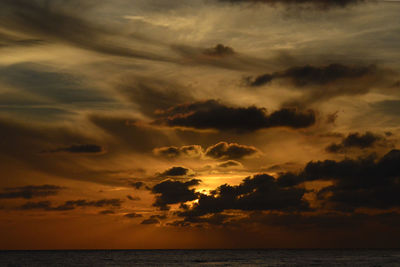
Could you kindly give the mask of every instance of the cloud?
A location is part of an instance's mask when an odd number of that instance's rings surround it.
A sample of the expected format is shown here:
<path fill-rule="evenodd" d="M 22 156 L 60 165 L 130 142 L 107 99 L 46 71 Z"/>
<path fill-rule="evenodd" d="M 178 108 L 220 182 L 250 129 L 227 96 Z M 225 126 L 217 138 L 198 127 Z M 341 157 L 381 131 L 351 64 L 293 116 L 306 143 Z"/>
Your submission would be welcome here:
<path fill-rule="evenodd" d="M 242 167 L 242 164 L 240 162 L 232 160 L 227 160 L 229 161 L 222 162 L 217 165 L 217 167 L 222 168 L 227 168 L 238 167 Z"/>
<path fill-rule="evenodd" d="M 304 105 L 316 102 L 322 100 L 327 100 L 339 96 L 350 95 L 350 96 L 366 94 L 375 87 L 388 89 L 393 80 L 393 70 L 380 68 L 375 65 L 354 65 L 332 64 L 329 65 L 316 66 L 308 65 L 296 67 L 292 67 L 282 71 L 272 73 L 268 73 L 255 77 L 249 77 L 245 78 L 245 83 L 251 87 L 258 87 L 268 85 L 275 81 L 290 89 L 301 91 L 303 95 L 293 101 L 295 103 L 301 102 Z"/>
<path fill-rule="evenodd" d="M 99 153 L 104 152 L 104 148 L 98 145 L 92 144 L 81 144 L 79 145 L 73 145 L 66 147 L 58 148 L 54 150 L 48 151 L 52 153 L 60 152 L 79 153 Z"/>
<path fill-rule="evenodd" d="M 278 178 L 277 183 L 288 186 L 293 186 L 308 181 L 315 181 L 319 180 L 326 181 L 331 181 L 333 184 L 320 190 L 317 195 L 318 199 L 325 207 L 338 210 L 353 210 L 357 208 L 364 208 L 387 209 L 396 207 L 400 207 L 400 185 L 399 181 L 400 173 L 400 150 L 393 149 L 377 161 L 374 157 L 370 157 L 355 159 L 347 159 L 340 161 L 327 160 L 323 161 L 309 162 L 299 174 L 285 173 Z"/>
<path fill-rule="evenodd" d="M 28 202 L 21 206 L 20 209 L 25 210 L 34 210 L 57 211 L 64 211 L 73 210 L 79 207 L 105 207 L 109 206 L 110 207 L 119 208 L 123 201 L 119 199 L 102 199 L 98 200 L 72 200 L 66 201 L 61 205 L 55 206 L 54 207 L 50 201 Z"/>
<path fill-rule="evenodd" d="M 217 159 L 239 159 L 257 154 L 260 151 L 255 148 L 256 147 L 250 146 L 242 145 L 235 143 L 220 142 L 216 144 L 207 148 L 205 152 L 205 155 L 212 158 Z"/>
<path fill-rule="evenodd" d="M 141 224 L 159 224 L 161 223 L 160 220 L 163 220 L 167 218 L 167 216 L 165 215 L 153 215 L 149 217 L 149 218 L 142 221 Z"/>
<path fill-rule="evenodd" d="M 252 81 L 250 77 L 247 83 L 251 86 L 260 86 L 265 85 L 276 79 L 288 79 L 295 87 L 303 87 L 311 85 L 325 85 L 341 79 L 354 79 L 359 78 L 376 73 L 378 68 L 374 65 L 366 66 L 348 66 L 340 64 L 329 64 L 331 65 L 317 67 L 308 65 L 300 67 L 293 67 L 283 71 L 270 74 L 266 74 L 258 76 Z"/>
<path fill-rule="evenodd" d="M 248 177 L 242 181 L 242 183 L 236 186 L 232 186 L 227 184 L 220 186 L 209 195 L 202 194 L 198 194 L 198 202 L 187 208 L 177 212 L 178 216 L 184 217 L 186 221 L 190 221 L 195 220 L 199 217 L 210 214 L 216 214 L 228 210 L 253 211 L 261 210 L 278 211 L 304 211 L 310 209 L 308 202 L 303 199 L 306 190 L 301 188 L 291 187 L 285 187 L 280 185 L 275 178 L 266 174 L 260 174 L 252 177 Z"/>
<path fill-rule="evenodd" d="M 189 169 L 182 167 L 173 167 L 161 173 L 160 174 L 161 177 L 178 176 L 184 176 L 188 174 L 189 170 Z"/>
<path fill-rule="evenodd" d="M 170 204 L 184 203 L 185 202 L 194 200 L 197 198 L 197 194 L 194 189 L 189 188 L 200 184 L 201 181 L 197 179 L 193 179 L 185 182 L 177 181 L 167 180 L 155 185 L 151 190 L 153 194 L 156 194 L 156 199 L 153 206 L 160 208 L 162 210 L 168 210 Z"/>
<path fill-rule="evenodd" d="M 21 198 L 28 199 L 40 197 L 44 197 L 57 195 L 60 191 L 64 189 L 64 187 L 62 187 L 54 185 L 38 185 L 40 186 L 33 185 L 29 185 L 27 186 L 20 187 L 4 188 L 2 193 L 1 191 L 0 194 L 0 199 L 6 199 Z"/>
<path fill-rule="evenodd" d="M 102 211 L 101 211 L 98 213 L 104 215 L 115 214 L 115 211 L 113 210 L 104 210 Z"/>
<path fill-rule="evenodd" d="M 326 148 L 327 151 L 333 153 L 342 153 L 346 151 L 347 149 L 356 148 L 362 149 L 369 148 L 373 147 L 379 143 L 383 144 L 387 143 L 387 140 L 382 136 L 369 132 L 363 133 L 365 134 L 360 134 L 356 132 L 357 133 L 351 133 L 346 137 L 339 143 L 333 143 L 327 147 Z"/>
<path fill-rule="evenodd" d="M 127 195 L 127 198 L 132 201 L 135 201 L 142 200 L 138 197 L 134 197 L 130 195 Z"/>
<path fill-rule="evenodd" d="M 187 145 L 189 146 L 174 147 L 176 146 L 162 147 L 161 147 L 153 149 L 153 153 L 157 156 L 168 158 L 176 158 L 180 157 L 195 158 L 200 158 L 203 154 L 203 149 L 201 146 L 197 145 Z"/>
<path fill-rule="evenodd" d="M 134 218 L 138 218 L 143 217 L 143 215 L 136 213 L 127 213 L 129 214 L 125 214 L 124 217 L 132 219 Z"/>
<path fill-rule="evenodd" d="M 222 44 L 217 44 L 215 47 L 203 50 L 205 55 L 214 56 L 221 56 L 219 57 L 227 56 L 235 54 L 234 50 L 231 47 L 225 46 Z"/>
<path fill-rule="evenodd" d="M 3 0 L 0 4 L 0 10 L 2 18 L 2 25 L 7 28 L 23 34 L 30 34 L 41 39 L 72 45 L 81 48 L 108 55 L 150 60 L 165 61 L 169 62 L 172 59 L 148 52 L 134 50 L 115 41 L 119 36 L 116 30 L 108 29 L 106 27 L 94 24 L 75 15 L 89 10 L 88 5 L 79 1 L 62 2 L 61 6 L 59 1 L 53 1 L 39 0 L 35 1 L 23 0 Z M 132 35 L 130 37 L 138 40 L 143 39 Z"/>
<path fill-rule="evenodd" d="M 159 118 L 153 123 L 170 126 L 178 126 L 199 129 L 214 129 L 222 131 L 252 132 L 261 129 L 275 127 L 288 127 L 296 129 L 310 127 L 316 122 L 316 114 L 311 110 L 303 111 L 293 108 L 284 108 L 268 114 L 265 108 L 259 108 L 255 106 L 245 107 L 233 107 L 227 106 L 215 100 L 209 100 L 175 106 L 158 113 Z"/>
<path fill-rule="evenodd" d="M 156 224 L 160 224 L 160 221 L 156 218 L 148 218 L 150 219 L 146 219 L 141 222 L 141 224 L 146 225 Z"/>
<path fill-rule="evenodd" d="M 140 189 L 144 187 L 145 187 L 145 183 L 140 181 L 136 182 L 131 182 L 130 185 L 131 186 L 135 188 L 136 189 Z"/>

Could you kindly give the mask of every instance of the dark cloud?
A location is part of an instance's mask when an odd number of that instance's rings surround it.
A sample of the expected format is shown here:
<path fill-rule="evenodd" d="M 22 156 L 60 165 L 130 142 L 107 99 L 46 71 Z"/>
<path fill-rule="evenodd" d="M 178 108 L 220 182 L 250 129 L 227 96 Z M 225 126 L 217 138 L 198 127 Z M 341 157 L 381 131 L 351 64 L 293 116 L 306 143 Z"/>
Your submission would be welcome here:
<path fill-rule="evenodd" d="M 60 191 L 64 189 L 64 187 L 62 187 L 54 185 L 41 185 L 37 186 L 33 185 L 29 185 L 29 186 L 18 187 L 6 188 L 3 189 L 3 192 L 0 192 L 0 199 L 6 199 L 21 198 L 28 199 L 40 197 L 44 197 L 57 195 Z"/>
<path fill-rule="evenodd" d="M 173 146 L 165 147 L 154 148 L 153 153 L 157 156 L 168 158 L 188 157 L 189 158 L 197 158 L 201 157 L 203 153 L 203 149 L 201 146 L 197 145 L 190 145 L 186 146 L 177 147 Z"/>
<path fill-rule="evenodd" d="M 326 123 L 330 124 L 334 124 L 336 121 L 338 117 L 338 111 L 332 113 L 327 115 L 326 119 Z"/>
<path fill-rule="evenodd" d="M 142 200 L 138 197 L 134 197 L 130 195 L 127 195 L 127 198 L 132 201 L 135 201 Z"/>
<path fill-rule="evenodd" d="M 160 220 L 163 220 L 167 218 L 167 216 L 165 215 L 153 215 L 149 217 L 149 218 L 142 221 L 141 224 L 159 224 L 161 223 Z"/>
<path fill-rule="evenodd" d="M 173 167 L 161 173 L 160 174 L 161 177 L 178 176 L 184 176 L 188 174 L 189 170 L 189 169 L 182 167 Z"/>
<path fill-rule="evenodd" d="M 228 161 L 223 162 L 217 165 L 217 167 L 224 168 L 236 167 L 240 167 L 243 165 L 240 162 L 232 160 L 228 160 Z"/>
<path fill-rule="evenodd" d="M 340 161 L 327 160 L 323 161 L 309 162 L 299 174 L 293 174 L 287 173 L 282 175 L 278 178 L 277 183 L 288 186 L 292 186 L 307 181 L 313 181 L 320 180 L 331 181 L 333 184 L 320 190 L 317 195 L 318 199 L 325 207 L 342 210 L 353 210 L 357 208 L 368 208 L 387 209 L 396 207 L 400 207 L 400 150 L 392 150 L 377 161 L 374 157 L 369 157 L 357 159 L 347 159 Z"/>
<path fill-rule="evenodd" d="M 184 217 L 186 221 L 190 221 L 195 220 L 199 217 L 210 214 L 216 214 L 228 210 L 255 211 L 260 210 L 293 211 L 304 211 L 310 209 L 308 202 L 303 199 L 305 193 L 305 189 L 290 187 L 285 187 L 280 185 L 275 178 L 266 174 L 261 174 L 244 179 L 240 185 L 232 186 L 225 184 L 212 191 L 210 195 L 198 194 L 198 202 L 194 204 L 191 208 L 185 208 L 177 213 L 179 216 Z"/>
<path fill-rule="evenodd" d="M 28 202 L 21 206 L 20 209 L 25 210 L 52 210 L 51 203 L 50 201 L 41 201 L 37 202 Z"/>
<path fill-rule="evenodd" d="M 124 217 L 132 219 L 134 218 L 138 218 L 143 217 L 143 215 L 136 213 L 127 213 L 129 214 L 125 214 Z"/>
<path fill-rule="evenodd" d="M 81 144 L 79 145 L 73 145 L 66 147 L 58 148 L 54 150 L 48 151 L 52 153 L 60 152 L 79 153 L 100 153 L 104 151 L 104 148 L 98 145 L 92 144 Z"/>
<path fill-rule="evenodd" d="M 193 179 L 185 182 L 177 181 L 167 180 L 155 185 L 152 189 L 152 193 L 156 195 L 156 202 L 152 205 L 159 208 L 162 210 L 168 210 L 170 204 L 175 204 L 190 201 L 197 199 L 197 194 L 194 189 L 189 188 L 200 184 L 201 181 L 197 179 Z"/>
<path fill-rule="evenodd" d="M 349 95 L 351 96 L 365 94 L 374 88 L 388 88 L 393 79 L 393 71 L 387 69 L 379 68 L 375 65 L 359 66 L 336 64 L 331 64 L 326 66 L 313 66 L 309 65 L 298 67 L 293 67 L 279 72 L 269 73 L 255 77 L 246 77 L 245 82 L 252 87 L 257 87 L 270 84 L 273 81 L 281 82 L 284 86 L 294 90 L 300 90 L 303 94 L 297 98 L 286 103 L 286 105 L 293 106 L 305 106 L 318 101 L 327 100 L 339 96 Z"/>
<path fill-rule="evenodd" d="M 205 155 L 212 158 L 217 159 L 239 159 L 250 156 L 260 152 L 255 147 L 251 146 L 242 145 L 235 143 L 220 142 L 216 144 L 207 148 L 205 152 Z"/>
<path fill-rule="evenodd" d="M 101 211 L 98 213 L 104 215 L 115 214 L 115 211 L 113 210 L 104 210 L 102 211 Z"/>
<path fill-rule="evenodd" d="M 217 44 L 215 47 L 207 49 L 204 50 L 204 54 L 211 56 L 227 56 L 235 54 L 234 50 L 231 47 L 225 46 L 222 44 Z"/>
<path fill-rule="evenodd" d="M 163 125 L 188 127 L 198 129 L 214 129 L 224 131 L 232 130 L 240 132 L 247 132 L 254 131 L 265 128 L 277 127 L 304 128 L 312 126 L 316 120 L 316 116 L 313 110 L 301 111 L 294 108 L 284 108 L 268 114 L 266 109 L 254 106 L 246 107 L 233 107 L 227 106 L 215 100 L 208 100 L 175 106 L 158 113 L 159 117 L 154 123 Z"/>
<path fill-rule="evenodd" d="M 140 189 L 145 187 L 145 183 L 140 181 L 136 182 L 131 182 L 128 184 L 136 189 Z"/>
<path fill-rule="evenodd" d="M 148 218 L 150 219 L 146 219 L 141 222 L 141 224 L 146 225 L 156 224 L 160 224 L 161 222 L 156 218 Z"/>
<path fill-rule="evenodd" d="M 288 79 L 295 87 L 303 87 L 313 85 L 325 85 L 341 79 L 353 79 L 358 78 L 375 73 L 377 71 L 377 67 L 373 65 L 367 66 L 348 66 L 340 64 L 330 64 L 330 65 L 318 67 L 308 65 L 300 67 L 293 67 L 283 71 L 258 76 L 253 79 L 250 76 L 247 83 L 251 86 L 260 86 L 265 85 L 276 79 Z"/>
<path fill-rule="evenodd" d="M 324 10 L 331 8 L 338 8 L 336 7 L 342 8 L 350 6 L 356 4 L 361 3 L 366 1 L 363 0 L 218 0 L 221 2 L 226 2 L 235 4 L 242 3 L 261 3 L 268 4 L 274 6 L 278 4 L 287 5 L 309 5 L 315 7 L 319 9 Z"/>
<path fill-rule="evenodd" d="M 385 144 L 387 141 L 384 137 L 370 132 L 367 132 L 363 134 L 355 133 L 351 133 L 346 137 L 339 143 L 333 143 L 326 148 L 327 151 L 333 153 L 341 153 L 346 152 L 347 149 L 356 148 L 362 149 L 369 148 L 373 147 L 379 143 Z"/>
<path fill-rule="evenodd" d="M 73 210 L 79 207 L 110 207 L 119 208 L 123 201 L 119 199 L 102 199 L 98 200 L 73 200 L 65 201 L 63 205 L 53 206 L 51 202 L 49 201 L 32 202 L 28 202 L 21 206 L 20 209 L 25 210 L 35 210 L 58 211 L 64 211 Z"/>

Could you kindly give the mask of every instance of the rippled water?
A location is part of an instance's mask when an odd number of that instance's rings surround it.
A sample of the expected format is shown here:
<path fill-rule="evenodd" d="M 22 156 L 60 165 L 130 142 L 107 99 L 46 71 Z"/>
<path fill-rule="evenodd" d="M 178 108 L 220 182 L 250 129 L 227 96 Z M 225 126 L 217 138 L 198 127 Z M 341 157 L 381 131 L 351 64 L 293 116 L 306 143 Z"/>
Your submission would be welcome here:
<path fill-rule="evenodd" d="M 105 251 L 98 250 L 94 251 L 0 251 L 0 266 L 118 266 L 364 266 L 400 266 L 400 250 L 103 250 Z"/>

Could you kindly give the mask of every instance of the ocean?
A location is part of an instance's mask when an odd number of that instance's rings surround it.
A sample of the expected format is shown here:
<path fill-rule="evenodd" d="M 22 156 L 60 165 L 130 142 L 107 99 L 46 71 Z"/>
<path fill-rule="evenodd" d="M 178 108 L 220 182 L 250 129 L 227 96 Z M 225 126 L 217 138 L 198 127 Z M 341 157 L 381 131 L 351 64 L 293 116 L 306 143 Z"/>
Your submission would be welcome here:
<path fill-rule="evenodd" d="M 267 250 L 82 250 L 78 251 L 74 250 L 42 251 L 0 251 L 0 266 L 14 267 L 19 266 L 361 266 L 365 267 L 372 266 L 376 267 L 381 266 L 400 266 L 400 250 L 370 250 L 366 249 L 338 250 L 320 250 L 271 249 Z"/>

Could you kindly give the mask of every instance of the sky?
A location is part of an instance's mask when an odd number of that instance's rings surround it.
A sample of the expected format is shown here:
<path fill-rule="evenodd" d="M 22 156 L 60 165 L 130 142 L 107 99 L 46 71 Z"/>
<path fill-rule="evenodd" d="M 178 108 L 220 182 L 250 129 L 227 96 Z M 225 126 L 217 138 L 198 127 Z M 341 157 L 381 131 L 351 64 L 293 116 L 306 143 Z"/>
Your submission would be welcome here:
<path fill-rule="evenodd" d="M 354 0 L 26 0 L 1 0 L 0 6 L 0 249 L 100 249 L 297 248 L 400 247 L 400 82 L 400 52 L 400 3 L 392 1 Z"/>

